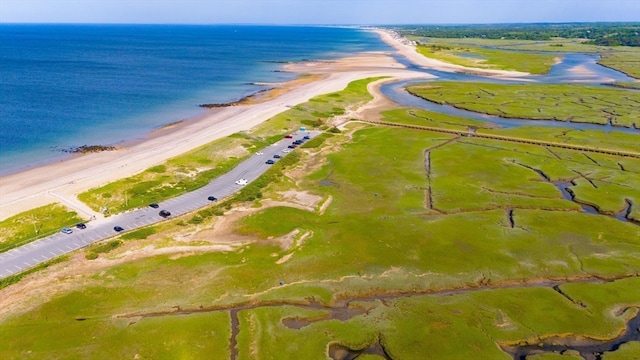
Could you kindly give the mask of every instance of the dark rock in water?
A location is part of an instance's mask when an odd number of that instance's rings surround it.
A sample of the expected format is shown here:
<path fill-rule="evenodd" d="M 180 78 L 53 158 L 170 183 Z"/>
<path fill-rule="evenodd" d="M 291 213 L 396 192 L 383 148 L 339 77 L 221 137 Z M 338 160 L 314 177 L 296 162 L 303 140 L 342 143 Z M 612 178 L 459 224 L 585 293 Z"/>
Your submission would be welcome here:
<path fill-rule="evenodd" d="M 231 102 L 225 103 L 218 103 L 200 104 L 199 107 L 208 108 L 212 109 L 213 108 L 221 108 L 234 106 L 241 105 L 245 103 L 251 99 L 263 94 L 264 93 L 273 89 L 274 88 L 266 88 L 268 89 L 263 89 L 252 94 L 244 97 L 239 100 Z"/>
<path fill-rule="evenodd" d="M 63 152 L 72 153 L 83 153 L 81 154 L 90 153 L 94 153 L 106 151 L 113 151 L 118 149 L 114 146 L 94 145 L 81 145 L 83 146 L 76 147 L 72 147 L 60 150 Z"/>

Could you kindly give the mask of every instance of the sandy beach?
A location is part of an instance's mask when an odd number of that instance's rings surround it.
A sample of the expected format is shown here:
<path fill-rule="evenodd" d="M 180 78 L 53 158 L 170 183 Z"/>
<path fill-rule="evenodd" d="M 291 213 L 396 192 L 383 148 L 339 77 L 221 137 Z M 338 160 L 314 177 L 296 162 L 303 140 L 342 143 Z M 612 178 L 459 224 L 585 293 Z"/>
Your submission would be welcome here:
<path fill-rule="evenodd" d="M 197 118 L 185 120 L 152 132 L 143 140 L 130 143 L 114 151 L 78 155 L 66 160 L 27 170 L 0 178 L 0 221 L 29 209 L 57 202 L 67 206 L 84 218 L 101 217 L 76 199 L 77 194 L 122 178 L 133 175 L 176 156 L 220 138 L 254 127 L 267 119 L 315 96 L 341 90 L 351 81 L 374 76 L 388 76 L 399 79 L 428 78 L 427 74 L 409 70 L 403 65 L 394 60 L 391 53 L 363 53 L 357 56 L 330 61 L 321 61 L 287 65 L 285 70 L 303 74 L 315 74 L 312 81 L 294 81 L 284 84 L 260 101 L 248 104 L 214 109 Z M 402 55 L 418 65 L 445 71 L 461 71 L 469 69 L 425 58 L 416 52 L 414 47 L 391 33 L 383 30 L 373 30 Z M 478 70 L 487 75 L 505 77 L 518 77 L 526 74 L 516 72 Z"/>

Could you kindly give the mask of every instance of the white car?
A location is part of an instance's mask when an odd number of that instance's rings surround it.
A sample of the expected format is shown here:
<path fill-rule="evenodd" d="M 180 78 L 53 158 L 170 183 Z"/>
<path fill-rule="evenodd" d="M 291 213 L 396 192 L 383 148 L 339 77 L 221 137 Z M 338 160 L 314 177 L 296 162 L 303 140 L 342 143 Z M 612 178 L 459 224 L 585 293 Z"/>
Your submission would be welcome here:
<path fill-rule="evenodd" d="M 235 184 L 240 185 L 242 186 L 247 185 L 248 181 L 249 180 L 244 179 L 240 179 L 236 181 Z"/>
<path fill-rule="evenodd" d="M 281 151 L 284 153 L 288 153 L 292 150 L 290 149 L 286 148 Z"/>
<path fill-rule="evenodd" d="M 256 155 L 263 155 L 263 152 L 259 152 L 261 151 L 257 152 L 256 151 Z"/>

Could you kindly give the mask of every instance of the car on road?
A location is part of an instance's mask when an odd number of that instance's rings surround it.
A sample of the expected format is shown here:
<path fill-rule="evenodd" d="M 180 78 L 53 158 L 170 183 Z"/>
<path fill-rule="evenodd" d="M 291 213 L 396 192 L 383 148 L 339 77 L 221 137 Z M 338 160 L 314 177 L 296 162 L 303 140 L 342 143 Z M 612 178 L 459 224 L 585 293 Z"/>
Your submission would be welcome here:
<path fill-rule="evenodd" d="M 281 158 L 281 155 L 277 154 L 276 154 L 272 156 L 274 157 L 273 158 L 277 159 Z"/>
<path fill-rule="evenodd" d="M 119 226 L 115 226 L 113 229 L 115 230 L 113 231 L 120 232 L 124 230 L 123 228 Z"/>
<path fill-rule="evenodd" d="M 65 227 L 61 229 L 61 232 L 66 234 L 70 234 L 73 233 L 72 229 L 68 228 L 69 227 Z"/>
<path fill-rule="evenodd" d="M 271 159 L 270 159 L 266 161 L 266 164 L 275 164 L 275 161 Z"/>
<path fill-rule="evenodd" d="M 308 135 L 306 135 L 302 138 L 305 140 L 309 140 L 310 138 L 310 136 Z"/>
<path fill-rule="evenodd" d="M 210 197 L 209 195 L 207 199 L 210 201 L 216 201 L 218 200 L 215 196 L 211 195 Z"/>
<path fill-rule="evenodd" d="M 246 185 L 248 184 L 248 180 L 244 179 L 240 179 L 236 181 L 235 184 L 240 185 Z"/>
<path fill-rule="evenodd" d="M 284 153 L 288 153 L 292 150 L 290 149 L 286 148 L 281 151 Z"/>
<path fill-rule="evenodd" d="M 289 145 L 288 148 L 291 149 L 295 149 L 297 146 L 293 144 L 291 145 Z"/>
<path fill-rule="evenodd" d="M 260 151 L 256 152 L 256 155 L 263 155 L 264 153 Z"/>
<path fill-rule="evenodd" d="M 170 217 L 171 215 L 171 213 L 169 211 L 165 210 L 161 210 L 159 213 L 160 216 L 164 218 Z"/>
<path fill-rule="evenodd" d="M 289 134 L 285 136 L 286 139 L 290 139 L 294 137 L 293 136 Z"/>
<path fill-rule="evenodd" d="M 86 229 L 87 225 L 86 227 L 86 224 L 82 223 L 77 223 L 76 226 L 76 228 L 81 229 Z"/>
<path fill-rule="evenodd" d="M 295 145 L 300 145 L 304 142 L 301 140 L 297 140 L 292 143 Z"/>
<path fill-rule="evenodd" d="M 159 205 L 156 203 L 151 203 L 150 202 L 149 207 L 157 209 L 158 207 L 159 209 Z"/>

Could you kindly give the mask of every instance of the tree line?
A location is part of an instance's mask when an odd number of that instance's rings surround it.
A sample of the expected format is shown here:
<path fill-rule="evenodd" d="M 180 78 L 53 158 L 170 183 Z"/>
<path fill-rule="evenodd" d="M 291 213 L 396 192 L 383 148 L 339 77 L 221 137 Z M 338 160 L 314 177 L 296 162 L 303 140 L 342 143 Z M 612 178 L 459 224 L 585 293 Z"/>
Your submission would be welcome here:
<path fill-rule="evenodd" d="M 532 24 L 498 24 L 476 25 L 425 25 L 403 26 L 394 29 L 404 36 L 410 35 L 422 37 L 445 38 L 474 38 L 547 41 L 553 38 L 573 38 L 586 39 L 588 44 L 607 46 L 640 46 L 640 23 L 536 23 Z"/>

